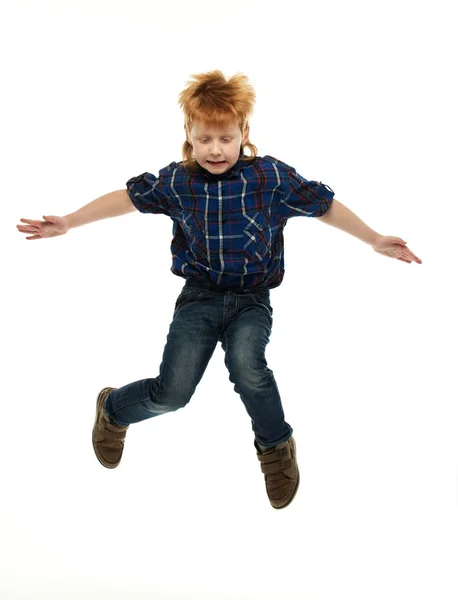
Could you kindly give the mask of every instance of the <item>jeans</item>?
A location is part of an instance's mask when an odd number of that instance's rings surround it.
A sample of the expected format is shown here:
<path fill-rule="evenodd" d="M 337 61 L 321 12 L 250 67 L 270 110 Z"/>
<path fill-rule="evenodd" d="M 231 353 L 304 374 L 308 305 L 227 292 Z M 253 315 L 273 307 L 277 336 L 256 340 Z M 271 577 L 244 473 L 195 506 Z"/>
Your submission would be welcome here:
<path fill-rule="evenodd" d="M 294 431 L 285 420 L 280 396 L 272 371 L 268 368 L 265 356 L 265 348 L 269 341 L 273 321 L 269 290 L 240 289 L 236 290 L 221 289 L 209 282 L 188 279 L 177 299 L 158 376 L 128 384 L 110 392 L 105 403 L 106 414 L 117 424 L 124 426 L 182 408 L 190 401 L 215 349 L 217 343 L 221 341 L 230 380 L 241 399 L 251 420 L 257 449 L 272 447 L 288 440 Z"/>

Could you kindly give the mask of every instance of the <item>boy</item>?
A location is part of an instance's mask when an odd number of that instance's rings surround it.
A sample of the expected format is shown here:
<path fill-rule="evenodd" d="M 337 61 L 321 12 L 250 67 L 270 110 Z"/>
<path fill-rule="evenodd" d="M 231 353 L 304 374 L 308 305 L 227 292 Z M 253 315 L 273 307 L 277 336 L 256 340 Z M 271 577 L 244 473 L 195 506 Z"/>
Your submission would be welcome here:
<path fill-rule="evenodd" d="M 279 392 L 272 372 L 267 365 L 264 352 L 273 326 L 270 290 L 280 285 L 284 275 L 283 230 L 289 218 L 299 216 L 319 218 L 371 245 L 375 251 L 408 263 L 421 261 L 408 249 L 403 239 L 377 234 L 334 197 L 334 192 L 324 184 L 304 179 L 292 167 L 270 156 L 258 157 L 256 147 L 249 141 L 249 122 L 255 100 L 255 92 L 244 75 L 238 74 L 227 80 L 219 70 L 193 77 L 178 99 L 185 116 L 186 140 L 182 149 L 183 160 L 160 170 L 159 177 L 146 173 L 128 180 L 126 189 L 106 194 L 66 217 L 44 216 L 44 221 L 21 219 L 26 225 L 17 225 L 19 231 L 31 234 L 30 240 L 65 234 L 69 229 L 102 219 L 135 211 L 166 214 L 173 220 L 172 272 L 187 281 L 177 299 L 158 377 L 134 382 L 117 389 L 106 387 L 98 394 L 92 446 L 98 459 L 106 468 L 116 468 L 120 462 L 127 430 L 130 424 L 184 407 L 192 397 L 218 342 L 222 343 L 230 379 L 251 417 L 254 440 L 270 503 L 276 509 L 285 508 L 293 499 L 300 483 L 292 428 L 285 420 Z M 251 156 L 245 156 L 244 147 L 250 148 Z"/>

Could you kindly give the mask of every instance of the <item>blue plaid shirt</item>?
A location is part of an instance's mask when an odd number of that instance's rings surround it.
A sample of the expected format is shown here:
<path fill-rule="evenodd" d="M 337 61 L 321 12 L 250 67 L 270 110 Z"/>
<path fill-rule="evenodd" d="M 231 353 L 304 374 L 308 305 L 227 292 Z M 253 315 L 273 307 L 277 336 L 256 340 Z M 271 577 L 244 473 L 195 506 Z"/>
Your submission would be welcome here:
<path fill-rule="evenodd" d="M 284 249 L 283 230 L 289 218 L 301 216 L 316 217 L 324 215 L 332 202 L 334 192 L 325 184 L 307 180 L 300 176 L 294 168 L 270 156 L 256 157 L 248 161 L 241 156 L 237 163 L 226 173 L 215 175 L 200 167 L 196 173 L 189 172 L 181 163 L 174 162 L 159 171 L 159 178 L 147 172 L 131 179 L 125 184 L 133 205 L 142 213 L 165 214 L 173 220 L 173 238 L 171 243 L 172 261 L 171 271 L 179 277 L 210 281 L 225 288 L 275 288 L 281 284 L 284 274 Z"/>

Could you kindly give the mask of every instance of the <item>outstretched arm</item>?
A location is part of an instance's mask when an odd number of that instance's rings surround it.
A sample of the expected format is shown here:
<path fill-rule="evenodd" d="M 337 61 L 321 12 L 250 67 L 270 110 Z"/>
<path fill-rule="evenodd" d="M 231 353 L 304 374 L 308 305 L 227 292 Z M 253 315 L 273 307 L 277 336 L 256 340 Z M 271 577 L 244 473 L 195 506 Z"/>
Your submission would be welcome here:
<path fill-rule="evenodd" d="M 342 230 L 370 245 L 376 252 L 408 263 L 415 262 L 421 265 L 422 261 L 418 257 L 413 254 L 407 246 L 405 241 L 398 237 L 381 235 L 373 230 L 368 226 L 355 214 L 343 204 L 334 198 L 328 211 L 321 217 L 316 217 L 317 219 Z"/>
<path fill-rule="evenodd" d="M 53 215 L 43 216 L 44 221 L 20 218 L 21 222 L 26 224 L 16 226 L 19 231 L 23 233 L 33 234 L 25 239 L 32 240 L 59 236 L 67 233 L 70 229 L 94 222 L 103 219 L 127 214 L 136 210 L 130 199 L 129 195 L 126 189 L 109 192 L 74 212 L 63 217 Z"/>

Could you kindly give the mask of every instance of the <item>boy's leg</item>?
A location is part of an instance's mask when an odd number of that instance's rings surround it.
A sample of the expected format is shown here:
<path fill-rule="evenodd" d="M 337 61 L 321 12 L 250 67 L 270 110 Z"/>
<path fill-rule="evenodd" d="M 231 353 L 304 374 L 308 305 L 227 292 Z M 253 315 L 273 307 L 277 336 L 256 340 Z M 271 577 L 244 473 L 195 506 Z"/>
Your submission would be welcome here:
<path fill-rule="evenodd" d="M 221 337 L 222 347 L 225 353 L 225 363 L 229 371 L 229 379 L 234 384 L 234 390 L 239 394 L 252 421 L 252 427 L 255 434 L 255 447 L 265 450 L 288 440 L 294 431 L 285 420 L 279 391 L 272 371 L 268 368 L 265 356 L 265 350 L 270 338 L 272 323 L 272 312 L 268 292 L 261 292 L 247 297 L 238 297 L 236 301 L 238 310 L 234 312 L 233 317 Z"/>
<path fill-rule="evenodd" d="M 217 299 L 206 301 L 204 308 L 198 304 L 199 291 L 184 290 L 178 297 L 164 352 L 159 377 L 141 380 L 118 388 L 104 388 L 97 399 L 96 419 L 93 430 L 93 445 L 98 460 L 108 468 L 114 468 L 119 464 L 122 455 L 126 430 L 130 424 L 184 407 L 188 403 L 201 379 L 216 346 L 221 325 L 219 316 L 222 312 L 217 305 Z"/>
<path fill-rule="evenodd" d="M 252 421 L 252 427 L 255 434 L 255 444 L 265 481 L 267 494 L 272 506 L 277 509 L 287 507 L 296 495 L 300 479 L 296 456 L 296 447 L 291 426 L 285 422 L 280 396 L 272 371 L 268 368 L 265 356 L 265 349 L 269 340 L 272 324 L 272 311 L 268 292 L 260 292 L 247 297 L 240 297 L 235 300 L 238 309 L 233 311 L 233 318 L 222 335 L 222 346 L 225 353 L 225 362 L 230 374 L 229 378 L 234 384 L 234 390 L 239 394 Z"/>
<path fill-rule="evenodd" d="M 188 403 L 203 375 L 217 344 L 220 327 L 219 311 L 207 301 L 203 307 L 198 301 L 200 293 L 194 290 L 184 290 L 177 299 L 173 320 L 170 327 L 160 369 L 160 374 L 155 378 L 143 379 L 126 385 L 111 392 L 105 403 L 106 413 L 114 423 L 124 426 L 182 408 Z"/>

